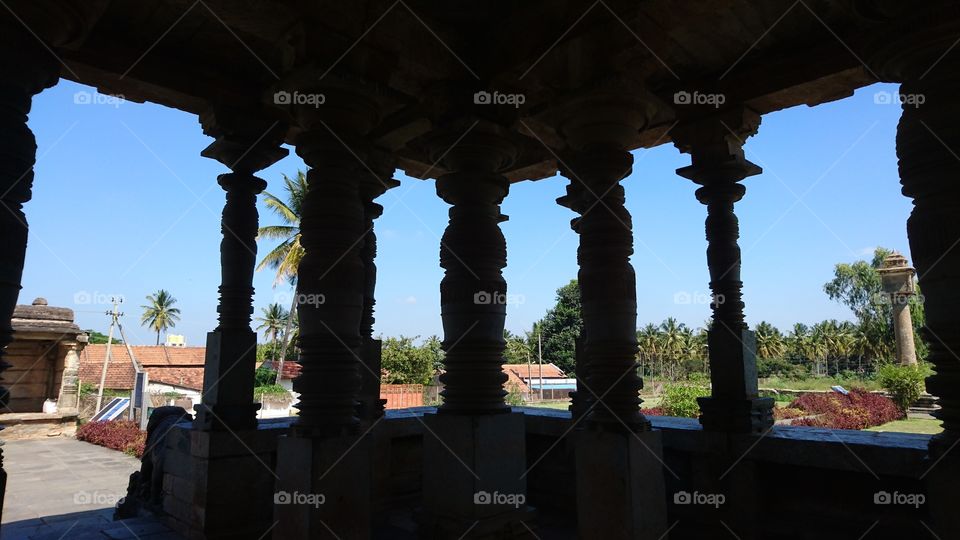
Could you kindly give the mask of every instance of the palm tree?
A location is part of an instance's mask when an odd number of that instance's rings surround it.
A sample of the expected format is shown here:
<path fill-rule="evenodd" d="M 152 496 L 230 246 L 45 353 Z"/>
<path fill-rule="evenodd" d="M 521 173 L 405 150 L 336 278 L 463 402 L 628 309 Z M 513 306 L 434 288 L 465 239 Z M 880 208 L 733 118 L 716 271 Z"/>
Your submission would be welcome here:
<path fill-rule="evenodd" d="M 272 361 L 276 362 L 277 345 L 278 337 L 286 328 L 289 316 L 289 312 L 278 303 L 273 303 L 262 309 L 263 316 L 257 319 L 261 324 L 257 328 L 258 331 L 263 331 L 265 336 L 273 345 L 273 356 Z"/>
<path fill-rule="evenodd" d="M 161 289 L 155 293 L 146 297 L 148 304 L 141 306 L 144 310 L 141 320 L 141 325 L 146 326 L 152 330 L 157 332 L 157 337 L 156 344 L 159 345 L 160 333 L 175 326 L 176 321 L 179 321 L 180 310 L 172 306 L 178 301 L 170 293 L 165 290 Z"/>
<path fill-rule="evenodd" d="M 769 359 L 782 357 L 785 352 L 784 335 L 774 326 L 764 320 L 757 324 L 755 331 L 756 343 L 756 352 L 758 357 L 764 359 Z"/>
<path fill-rule="evenodd" d="M 652 374 L 653 361 L 660 357 L 660 333 L 658 327 L 652 323 L 648 323 L 647 325 L 637 332 L 638 348 L 638 355 L 641 365 L 641 370 L 643 370 L 645 365 L 649 365 Z"/>
<path fill-rule="evenodd" d="M 677 365 L 687 350 L 687 344 L 686 335 L 687 329 L 686 325 L 677 322 L 675 318 L 669 317 L 661 324 L 660 328 L 662 335 L 661 349 L 664 355 L 671 360 L 671 377 L 675 379 Z"/>
<path fill-rule="evenodd" d="M 294 283 L 298 266 L 305 252 L 300 242 L 300 223 L 302 212 L 302 204 L 307 191 L 307 178 L 303 171 L 299 171 L 294 179 L 283 174 L 284 188 L 287 193 L 287 200 L 285 201 L 270 193 L 264 192 L 264 204 L 280 217 L 284 224 L 259 227 L 258 238 L 270 240 L 279 240 L 282 242 L 265 255 L 257 267 L 258 271 L 268 267 L 277 271 L 275 285 L 285 280 Z"/>

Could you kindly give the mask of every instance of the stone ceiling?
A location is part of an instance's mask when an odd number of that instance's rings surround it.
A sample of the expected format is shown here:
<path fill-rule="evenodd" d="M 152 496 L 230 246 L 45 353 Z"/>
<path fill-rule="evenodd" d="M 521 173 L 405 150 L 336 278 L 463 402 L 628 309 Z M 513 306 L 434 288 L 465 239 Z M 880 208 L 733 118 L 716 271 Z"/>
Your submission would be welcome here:
<path fill-rule="evenodd" d="M 878 80 L 863 59 L 870 44 L 889 30 L 861 6 L 884 1 L 824 0 L 661 0 L 509 1 L 365 0 L 337 1 L 271 0 L 89 0 L 84 3 L 84 28 L 55 52 L 65 60 L 62 76 L 135 101 L 148 101 L 199 114 L 214 105 L 270 107 L 273 94 L 293 80 L 360 89 L 378 99 L 384 114 L 376 135 L 377 144 L 398 154 L 401 168 L 414 177 L 441 175 L 418 145 L 418 139 L 438 126 L 484 120 L 521 135 L 524 147 L 511 179 L 534 179 L 554 174 L 562 143 L 555 130 L 566 111 L 605 99 L 628 114 L 644 115 L 646 120 L 630 145 L 636 149 L 670 142 L 667 132 L 680 119 L 712 113 L 725 106 L 744 105 L 762 114 L 801 104 L 813 105 L 851 95 L 854 90 Z M 476 91 L 522 96 L 522 103 L 483 108 L 475 103 Z M 684 104 L 684 95 L 721 96 L 724 103 Z M 41 25 L 42 10 L 21 14 L 27 26 Z"/>

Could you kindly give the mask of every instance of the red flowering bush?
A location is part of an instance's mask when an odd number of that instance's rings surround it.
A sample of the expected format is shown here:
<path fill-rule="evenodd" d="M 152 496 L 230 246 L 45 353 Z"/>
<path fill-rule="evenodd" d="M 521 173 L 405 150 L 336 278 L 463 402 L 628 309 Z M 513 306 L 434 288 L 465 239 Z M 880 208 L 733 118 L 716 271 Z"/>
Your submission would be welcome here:
<path fill-rule="evenodd" d="M 660 407 L 655 407 L 651 408 L 645 408 L 641 409 L 641 413 L 645 416 L 665 416 L 665 411 Z"/>
<path fill-rule="evenodd" d="M 858 430 L 880 425 L 903 418 L 904 414 L 892 400 L 882 395 L 869 392 L 863 389 L 853 389 L 846 395 L 835 393 L 810 393 L 802 395 L 791 403 L 788 407 L 800 409 L 808 415 L 817 415 L 811 418 L 803 418 L 793 421 L 791 425 Z"/>
<path fill-rule="evenodd" d="M 146 432 L 141 430 L 136 422 L 128 420 L 116 420 L 112 421 L 99 421 L 86 423 L 76 430 L 76 439 L 116 450 L 141 458 L 144 451 L 146 439 Z"/>

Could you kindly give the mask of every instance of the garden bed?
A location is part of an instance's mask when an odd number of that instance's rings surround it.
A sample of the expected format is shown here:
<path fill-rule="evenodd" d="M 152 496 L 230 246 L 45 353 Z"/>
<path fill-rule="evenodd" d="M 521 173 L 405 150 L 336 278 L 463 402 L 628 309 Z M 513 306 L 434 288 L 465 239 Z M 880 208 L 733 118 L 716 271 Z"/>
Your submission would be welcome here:
<path fill-rule="evenodd" d="M 136 422 L 128 420 L 114 420 L 112 421 L 104 421 L 88 422 L 77 429 L 76 436 L 78 440 L 87 442 L 115 450 L 118 450 L 141 459 L 144 452 L 147 432 L 141 430 Z"/>

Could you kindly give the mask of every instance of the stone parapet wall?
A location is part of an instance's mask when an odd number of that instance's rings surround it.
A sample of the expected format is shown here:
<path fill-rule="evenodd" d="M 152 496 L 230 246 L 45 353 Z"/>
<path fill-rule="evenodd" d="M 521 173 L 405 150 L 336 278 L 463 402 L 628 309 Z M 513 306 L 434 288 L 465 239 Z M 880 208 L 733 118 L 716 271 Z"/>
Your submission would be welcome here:
<path fill-rule="evenodd" d="M 651 423 L 662 433 L 669 524 L 678 523 L 669 536 L 674 539 L 717 537 L 720 520 L 735 530 L 752 522 L 758 537 L 744 532 L 741 537 L 797 539 L 796 530 L 824 539 L 857 537 L 882 518 L 885 530 L 908 538 L 917 519 L 930 520 L 925 507 L 876 504 L 877 493 L 927 494 L 922 478 L 931 465 L 925 458 L 929 436 L 778 426 L 762 436 L 705 433 L 695 419 L 651 417 Z M 188 538 L 210 538 L 201 532 L 214 508 L 208 501 L 235 504 L 231 529 L 241 524 L 253 531 L 272 524 L 274 477 L 250 455 L 275 468 L 277 441 L 286 434 L 293 419 L 261 420 L 259 429 L 240 443 L 228 432 L 212 438 L 181 423 L 167 433 L 164 472 L 164 507 L 169 525 Z M 555 526 L 573 526 L 570 516 L 576 515 L 575 450 L 568 411 L 516 407 L 525 414 L 529 503 Z M 376 428 L 378 493 L 374 521 L 386 520 L 390 515 L 413 515 L 422 502 L 423 447 L 425 431 L 420 417 L 432 407 L 387 411 L 387 418 Z M 724 494 L 725 504 L 720 507 L 683 503 L 682 494 Z M 256 482 L 240 481 L 235 472 L 246 466 L 264 470 Z M 204 499 L 203 488 L 213 481 L 217 492 Z M 212 442 L 222 450 L 211 453 L 202 445 Z"/>

